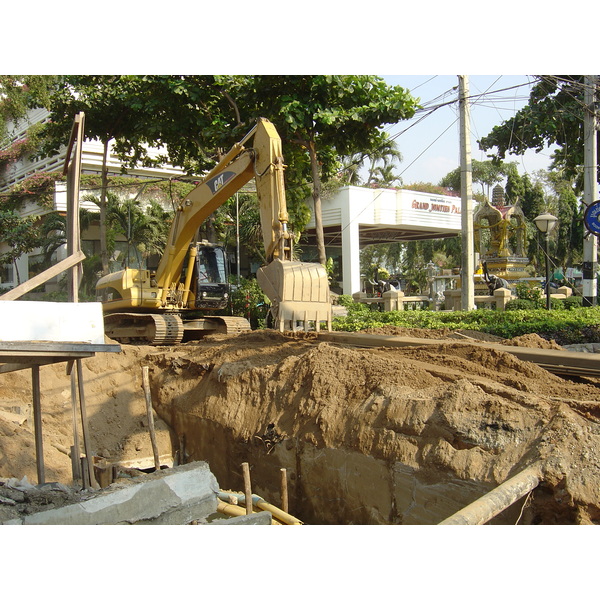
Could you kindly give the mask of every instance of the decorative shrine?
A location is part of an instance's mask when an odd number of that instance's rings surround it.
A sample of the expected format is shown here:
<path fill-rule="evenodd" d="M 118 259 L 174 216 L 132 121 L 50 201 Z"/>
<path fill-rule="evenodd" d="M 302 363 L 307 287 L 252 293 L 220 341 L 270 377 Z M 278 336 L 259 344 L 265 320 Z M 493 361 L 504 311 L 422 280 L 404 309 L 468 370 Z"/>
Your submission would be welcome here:
<path fill-rule="evenodd" d="M 498 184 L 493 190 L 491 203 L 486 200 L 481 204 L 474 216 L 474 240 L 475 252 L 479 252 L 481 265 L 479 265 L 478 271 L 485 262 L 489 274 L 505 279 L 510 283 L 529 276 L 525 269 L 529 261 L 525 254 L 525 236 L 526 230 L 524 214 L 516 201 L 514 205 L 505 204 L 504 189 Z"/>

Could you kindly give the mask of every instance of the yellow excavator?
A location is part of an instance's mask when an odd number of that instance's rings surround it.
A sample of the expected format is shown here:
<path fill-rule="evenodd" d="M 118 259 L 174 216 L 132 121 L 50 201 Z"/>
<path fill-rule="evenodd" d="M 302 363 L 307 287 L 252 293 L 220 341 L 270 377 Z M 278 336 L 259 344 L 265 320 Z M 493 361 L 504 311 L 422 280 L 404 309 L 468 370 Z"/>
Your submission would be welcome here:
<path fill-rule="evenodd" d="M 229 291 L 226 254 L 223 248 L 198 239 L 198 229 L 214 211 L 251 179 L 255 179 L 259 203 L 266 262 L 257 272 L 257 281 L 270 302 L 270 323 L 278 331 L 292 330 L 300 326 L 309 329 L 311 322 L 319 330 L 323 322 L 331 331 L 331 304 L 327 275 L 323 266 L 317 263 L 298 262 L 292 259 L 293 237 L 288 228 L 288 217 L 285 198 L 284 169 L 280 138 L 273 124 L 262 117 L 250 132 L 227 153 L 223 158 L 180 203 L 176 210 L 164 253 L 155 270 L 128 268 L 102 277 L 96 284 L 97 300 L 103 303 L 105 334 L 121 343 L 138 342 L 156 345 L 170 345 L 197 338 L 208 332 L 235 333 L 250 329 L 247 319 L 205 314 L 227 307 Z"/>

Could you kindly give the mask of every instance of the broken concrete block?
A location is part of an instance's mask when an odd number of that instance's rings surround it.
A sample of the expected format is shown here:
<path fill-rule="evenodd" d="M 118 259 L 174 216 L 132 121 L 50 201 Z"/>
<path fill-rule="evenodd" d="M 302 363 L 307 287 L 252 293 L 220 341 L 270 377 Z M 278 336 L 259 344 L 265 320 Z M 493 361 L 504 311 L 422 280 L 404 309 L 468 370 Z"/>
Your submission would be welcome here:
<path fill-rule="evenodd" d="M 114 484 L 98 493 L 88 500 L 6 521 L 5 524 L 45 524 L 68 525 L 135 524 L 185 524 L 195 520 L 204 520 L 207 516 L 216 512 L 218 483 L 205 462 L 196 462 L 170 469 L 163 470 L 124 482 Z"/>

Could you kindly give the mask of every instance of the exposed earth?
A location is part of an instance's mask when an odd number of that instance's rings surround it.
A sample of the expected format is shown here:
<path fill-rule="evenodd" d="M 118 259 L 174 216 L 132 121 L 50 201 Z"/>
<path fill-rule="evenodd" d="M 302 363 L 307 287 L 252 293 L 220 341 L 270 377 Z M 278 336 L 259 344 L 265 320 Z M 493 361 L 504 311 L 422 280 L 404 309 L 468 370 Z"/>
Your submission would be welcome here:
<path fill-rule="evenodd" d="M 595 523 L 600 517 L 600 406 L 598 399 L 600 380 L 593 378 L 565 379 L 507 353 L 483 347 L 482 342 L 502 340 L 468 331 L 460 332 L 404 329 L 393 327 L 367 332 L 439 339 L 439 343 L 428 347 L 367 349 L 320 341 L 316 333 L 247 332 L 234 337 L 215 335 L 175 347 L 123 346 L 121 353 L 100 353 L 83 361 L 85 392 L 93 453 L 108 460 L 142 468 L 153 466 L 142 382 L 142 366 L 149 366 L 160 456 L 175 456 L 184 447 L 187 460 L 207 460 L 222 487 L 242 489 L 237 467 L 244 460 L 251 464 L 258 491 L 277 489 L 278 466 L 289 467 L 296 512 L 306 523 L 409 523 L 438 522 L 471 494 L 475 498 L 537 461 L 542 467 L 543 483 L 520 508 L 521 523 Z M 29 370 L 1 375 L 0 410 L 0 483 L 12 477 L 37 482 Z M 70 385 L 64 363 L 41 368 L 44 456 L 47 481 L 71 483 L 72 419 Z M 561 347 L 534 334 L 503 343 L 553 349 Z M 412 499 L 406 499 L 398 489 L 400 479 L 412 486 Z M 328 475 L 344 483 L 345 490 L 326 485 Z M 416 506 L 423 491 L 436 495 Z M 335 510 L 326 499 L 339 495 Z"/>

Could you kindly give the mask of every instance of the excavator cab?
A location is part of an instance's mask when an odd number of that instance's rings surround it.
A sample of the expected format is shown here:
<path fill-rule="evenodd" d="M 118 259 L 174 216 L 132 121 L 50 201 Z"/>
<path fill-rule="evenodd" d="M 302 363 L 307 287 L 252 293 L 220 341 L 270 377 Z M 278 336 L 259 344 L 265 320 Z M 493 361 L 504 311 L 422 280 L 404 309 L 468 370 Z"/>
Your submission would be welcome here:
<path fill-rule="evenodd" d="M 228 281 L 228 272 L 226 254 L 223 247 L 205 242 L 200 242 L 196 244 L 197 252 L 195 267 L 196 271 L 196 297 L 195 308 L 218 310 L 226 308 L 230 293 L 230 285 Z"/>

